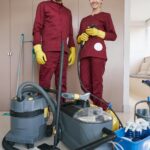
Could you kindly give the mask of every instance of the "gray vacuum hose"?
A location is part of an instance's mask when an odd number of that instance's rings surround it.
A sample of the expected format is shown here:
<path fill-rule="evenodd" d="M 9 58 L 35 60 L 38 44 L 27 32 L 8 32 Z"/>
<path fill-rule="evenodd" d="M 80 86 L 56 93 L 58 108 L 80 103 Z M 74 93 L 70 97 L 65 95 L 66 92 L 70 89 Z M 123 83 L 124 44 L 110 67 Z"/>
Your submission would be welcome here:
<path fill-rule="evenodd" d="M 28 87 L 31 87 L 37 91 L 39 93 L 45 98 L 48 105 L 49 106 L 50 106 L 53 116 L 53 118 L 56 118 L 56 106 L 53 99 L 45 92 L 43 88 L 41 88 L 38 84 L 31 82 L 25 82 L 21 84 L 18 89 L 17 94 L 18 101 L 22 101 L 23 97 L 22 98 L 24 90 L 25 89 Z M 54 120 L 52 124 L 55 124 Z"/>
<path fill-rule="evenodd" d="M 16 148 L 9 144 L 10 143 L 6 141 L 5 137 L 4 136 L 2 143 L 3 148 L 6 150 L 18 150 L 20 149 Z"/>

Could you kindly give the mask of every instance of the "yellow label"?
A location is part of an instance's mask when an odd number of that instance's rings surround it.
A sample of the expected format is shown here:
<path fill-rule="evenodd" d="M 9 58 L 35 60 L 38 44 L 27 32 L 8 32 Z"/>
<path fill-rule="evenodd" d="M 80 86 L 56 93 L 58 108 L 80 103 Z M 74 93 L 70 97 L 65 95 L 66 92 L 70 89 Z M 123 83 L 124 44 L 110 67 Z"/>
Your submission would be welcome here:
<path fill-rule="evenodd" d="M 74 94 L 74 99 L 76 100 L 80 99 L 80 95 L 78 94 Z"/>
<path fill-rule="evenodd" d="M 49 111 L 47 106 L 45 109 L 44 107 L 44 118 L 47 118 L 49 115 Z"/>
<path fill-rule="evenodd" d="M 53 127 L 53 135 L 56 135 L 57 132 L 55 127 Z"/>
<path fill-rule="evenodd" d="M 33 97 L 29 97 L 28 100 L 31 101 L 33 100 Z"/>

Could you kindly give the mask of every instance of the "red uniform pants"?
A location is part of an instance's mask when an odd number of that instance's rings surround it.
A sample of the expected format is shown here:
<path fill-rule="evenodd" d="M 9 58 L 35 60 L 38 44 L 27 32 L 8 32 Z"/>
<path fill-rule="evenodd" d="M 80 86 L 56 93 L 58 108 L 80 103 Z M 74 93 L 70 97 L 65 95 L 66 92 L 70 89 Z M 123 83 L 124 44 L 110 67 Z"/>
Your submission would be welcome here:
<path fill-rule="evenodd" d="M 103 76 L 105 69 L 106 60 L 98 58 L 92 57 L 88 57 L 80 60 L 80 77 L 82 82 L 84 86 L 89 92 L 98 97 L 101 99 L 102 99 L 103 89 Z M 106 105 L 104 104 L 99 100 L 95 98 L 91 97 L 92 100 L 94 104 L 103 108 L 104 110 L 106 107 Z M 84 88 L 83 90 L 85 91 Z"/>
<path fill-rule="evenodd" d="M 55 74 L 55 85 L 57 90 L 58 88 L 59 77 L 60 61 L 60 52 L 45 52 L 47 59 L 46 64 L 40 66 L 39 78 L 39 82 L 40 86 L 41 86 L 46 89 L 49 89 L 50 88 L 52 76 Z M 68 54 L 65 53 L 64 56 L 64 62 L 62 78 L 62 92 L 66 92 L 67 88 L 66 86 L 67 76 L 68 57 Z"/>

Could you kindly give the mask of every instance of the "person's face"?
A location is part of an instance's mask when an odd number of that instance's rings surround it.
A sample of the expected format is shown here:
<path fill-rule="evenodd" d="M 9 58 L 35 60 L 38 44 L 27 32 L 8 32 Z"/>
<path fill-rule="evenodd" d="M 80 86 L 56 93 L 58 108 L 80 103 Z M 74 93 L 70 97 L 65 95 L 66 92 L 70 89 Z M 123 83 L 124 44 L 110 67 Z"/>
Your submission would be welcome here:
<path fill-rule="evenodd" d="M 94 9 L 100 8 L 102 4 L 103 0 L 89 0 L 91 7 Z"/>

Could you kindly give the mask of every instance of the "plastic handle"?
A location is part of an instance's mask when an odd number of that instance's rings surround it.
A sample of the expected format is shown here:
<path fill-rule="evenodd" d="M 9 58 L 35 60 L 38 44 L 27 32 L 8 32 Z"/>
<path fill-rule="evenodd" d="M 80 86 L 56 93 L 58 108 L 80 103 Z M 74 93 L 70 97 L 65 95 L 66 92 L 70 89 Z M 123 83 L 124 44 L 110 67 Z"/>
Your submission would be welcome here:
<path fill-rule="evenodd" d="M 30 82 L 25 82 L 21 84 L 18 89 L 17 93 L 18 101 L 22 101 L 22 96 L 24 92 L 25 88 L 30 87 L 34 89 L 36 90 L 34 91 L 41 93 L 42 94 L 46 92 L 41 88 L 41 87 L 34 83 Z"/>
<path fill-rule="evenodd" d="M 142 100 L 140 101 L 135 104 L 134 113 L 134 121 L 136 121 L 136 113 L 137 105 L 138 105 L 142 103 L 147 103 L 147 100 Z"/>

